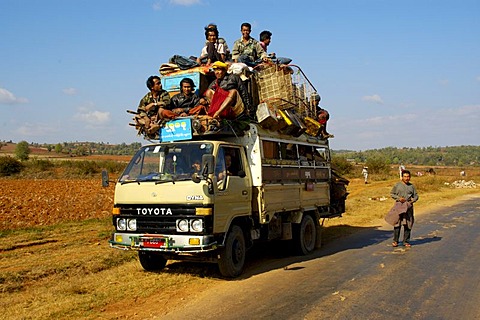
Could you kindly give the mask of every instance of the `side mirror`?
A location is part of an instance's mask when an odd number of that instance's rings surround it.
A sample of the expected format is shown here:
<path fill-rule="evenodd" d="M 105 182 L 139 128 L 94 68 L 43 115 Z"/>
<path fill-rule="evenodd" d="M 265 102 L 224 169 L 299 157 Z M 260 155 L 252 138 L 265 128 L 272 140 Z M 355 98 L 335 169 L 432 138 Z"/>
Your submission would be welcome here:
<path fill-rule="evenodd" d="M 102 170 L 101 174 L 102 176 L 102 187 L 108 187 L 109 185 L 109 178 L 107 170 Z"/>
<path fill-rule="evenodd" d="M 194 183 L 200 183 L 201 179 L 201 176 L 198 175 L 198 173 L 193 173 L 191 177 L 191 178 Z"/>

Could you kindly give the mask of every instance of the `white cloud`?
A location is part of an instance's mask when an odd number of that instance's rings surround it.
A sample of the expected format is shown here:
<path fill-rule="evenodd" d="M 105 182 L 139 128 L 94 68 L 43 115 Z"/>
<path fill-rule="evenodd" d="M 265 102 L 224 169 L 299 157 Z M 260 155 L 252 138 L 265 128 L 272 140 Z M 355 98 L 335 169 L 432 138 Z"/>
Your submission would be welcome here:
<path fill-rule="evenodd" d="M 401 147 L 471 145 L 478 145 L 478 136 L 480 136 L 480 105 L 465 105 L 449 108 L 419 109 L 414 113 L 403 114 L 399 113 L 385 116 L 362 118 L 357 117 L 340 119 L 334 118 L 330 120 L 329 132 L 336 136 L 331 142 L 332 149 L 344 149 L 365 150 L 390 146 Z"/>
<path fill-rule="evenodd" d="M 14 132 L 23 136 L 34 137 L 35 137 L 47 135 L 56 134 L 59 132 L 59 128 L 55 126 L 44 124 L 34 123 L 36 124 L 30 123 L 25 123 L 17 128 Z"/>
<path fill-rule="evenodd" d="M 479 117 L 480 115 L 480 105 L 466 105 L 468 106 L 463 106 L 457 109 L 452 109 L 449 111 L 453 113 L 451 114 L 456 114 L 460 116 Z"/>
<path fill-rule="evenodd" d="M 77 89 L 71 87 L 69 88 L 65 88 L 62 90 L 64 94 L 69 95 L 71 95 L 72 96 L 77 94 Z"/>
<path fill-rule="evenodd" d="M 171 0 L 170 3 L 174 5 L 191 6 L 196 4 L 200 4 L 202 2 L 199 0 Z"/>
<path fill-rule="evenodd" d="M 20 97 L 16 97 L 14 94 L 7 90 L 3 88 L 0 88 L 0 104 L 10 104 L 27 103 L 28 101 L 28 99 Z"/>
<path fill-rule="evenodd" d="M 378 94 L 373 94 L 375 95 L 361 97 L 363 101 L 372 102 L 379 104 L 383 104 L 384 103 L 382 99 Z"/>
<path fill-rule="evenodd" d="M 74 117 L 79 120 L 87 123 L 93 125 L 100 125 L 106 123 L 110 120 L 110 112 L 102 112 L 98 111 L 94 110 L 96 111 L 89 111 L 77 113 Z"/>
<path fill-rule="evenodd" d="M 102 125 L 109 122 L 110 120 L 110 112 L 103 112 L 95 110 L 89 110 L 85 108 L 80 108 L 79 112 L 74 116 L 78 121 L 84 122 L 90 125 Z"/>
<path fill-rule="evenodd" d="M 152 7 L 154 11 L 158 11 L 162 9 L 162 6 L 160 2 L 157 2 L 153 3 Z"/>

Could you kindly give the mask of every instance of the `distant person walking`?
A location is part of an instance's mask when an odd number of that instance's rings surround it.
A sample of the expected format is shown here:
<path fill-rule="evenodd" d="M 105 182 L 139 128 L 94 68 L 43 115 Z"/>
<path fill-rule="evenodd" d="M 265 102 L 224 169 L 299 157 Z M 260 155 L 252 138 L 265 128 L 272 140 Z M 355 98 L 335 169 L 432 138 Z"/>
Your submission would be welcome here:
<path fill-rule="evenodd" d="M 405 166 L 402 164 L 399 166 L 399 178 L 402 179 L 402 175 L 404 170 L 406 170 Z"/>
<path fill-rule="evenodd" d="M 364 178 L 364 183 L 367 184 L 368 182 L 368 167 L 363 167 L 362 174 Z"/>
<path fill-rule="evenodd" d="M 395 184 L 391 191 L 391 196 L 399 206 L 403 206 L 405 207 L 399 215 L 399 220 L 394 226 L 394 233 L 392 246 L 397 248 L 400 234 L 402 224 L 404 228 L 403 245 L 406 247 L 410 247 L 410 241 L 411 231 L 414 221 L 414 212 L 413 203 L 419 199 L 416 189 L 410 182 L 411 175 L 409 170 L 403 170 L 402 175 L 402 181 Z"/>

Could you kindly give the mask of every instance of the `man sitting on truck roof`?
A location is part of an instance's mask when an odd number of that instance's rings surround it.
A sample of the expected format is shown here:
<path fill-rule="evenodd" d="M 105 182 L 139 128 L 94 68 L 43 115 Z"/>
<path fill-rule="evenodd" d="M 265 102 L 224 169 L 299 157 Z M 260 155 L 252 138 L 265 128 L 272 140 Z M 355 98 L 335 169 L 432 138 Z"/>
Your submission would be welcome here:
<path fill-rule="evenodd" d="M 156 76 L 150 76 L 146 82 L 146 87 L 150 90 L 140 101 L 137 111 L 137 115 L 135 118 L 136 123 L 143 127 L 144 131 L 147 135 L 152 134 L 159 129 L 159 125 L 157 123 L 163 116 L 164 111 L 170 105 L 170 96 L 168 92 L 162 89 L 160 77 Z"/>
<path fill-rule="evenodd" d="M 259 36 L 260 42 L 259 42 L 262 47 L 267 54 L 269 59 L 274 63 L 283 64 L 289 64 L 292 60 L 293 59 L 281 57 L 276 57 L 276 53 L 267 53 L 269 44 L 270 46 L 272 34 L 269 30 L 265 30 L 261 32 Z M 260 63 L 262 61 L 256 61 Z"/>
<path fill-rule="evenodd" d="M 205 36 L 207 41 L 205 46 L 203 48 L 200 57 L 197 58 L 197 63 L 203 65 L 209 65 L 217 61 L 226 62 L 226 52 L 224 44 L 223 44 L 218 41 L 218 36 L 219 34 L 217 28 L 210 27 L 205 29 Z"/>
<path fill-rule="evenodd" d="M 171 99 L 169 109 L 174 113 L 179 116 L 187 116 L 193 108 L 206 103 L 205 99 L 201 98 L 196 95 L 194 91 L 195 85 L 192 79 L 188 78 L 183 78 L 180 82 L 180 86 L 181 92 L 175 95 Z"/>
<path fill-rule="evenodd" d="M 251 24 L 244 22 L 246 23 L 242 23 L 241 28 L 242 38 L 235 41 L 232 51 L 232 58 L 234 62 L 239 62 L 244 63 L 250 67 L 253 67 L 257 65 L 257 60 L 260 59 L 265 61 L 268 60 L 267 54 L 262 47 L 259 42 L 250 36 L 251 30 Z"/>
<path fill-rule="evenodd" d="M 210 85 L 205 94 L 206 97 L 210 104 L 208 112 L 208 115 L 217 118 L 221 118 L 233 120 L 237 118 L 244 113 L 245 109 L 250 111 L 252 105 L 250 97 L 244 84 L 238 75 L 227 73 L 228 66 L 225 62 L 217 61 L 212 66 L 216 79 Z"/>

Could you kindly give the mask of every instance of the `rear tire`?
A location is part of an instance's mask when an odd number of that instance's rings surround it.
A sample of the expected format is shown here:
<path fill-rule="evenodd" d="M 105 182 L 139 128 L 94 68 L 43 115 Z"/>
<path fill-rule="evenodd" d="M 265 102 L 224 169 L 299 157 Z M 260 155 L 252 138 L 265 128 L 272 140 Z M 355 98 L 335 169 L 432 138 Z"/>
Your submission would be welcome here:
<path fill-rule="evenodd" d="M 245 260 L 246 253 L 245 238 L 242 230 L 238 225 L 234 225 L 229 232 L 225 243 L 225 247 L 221 249 L 218 262 L 219 269 L 221 274 L 225 277 L 233 278 L 239 276 L 243 271 Z"/>
<path fill-rule="evenodd" d="M 316 237 L 317 233 L 317 229 L 314 221 L 311 215 L 305 214 L 302 219 L 301 223 L 299 225 L 295 225 L 293 237 L 294 245 L 294 249 L 297 254 L 301 255 L 305 255 L 309 254 L 314 251 L 316 244 L 317 239 Z"/>
<path fill-rule="evenodd" d="M 168 260 L 162 255 L 154 252 L 146 251 L 139 251 L 138 254 L 140 262 L 144 270 L 149 271 L 156 271 L 164 269 Z"/>

